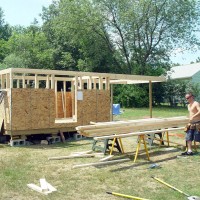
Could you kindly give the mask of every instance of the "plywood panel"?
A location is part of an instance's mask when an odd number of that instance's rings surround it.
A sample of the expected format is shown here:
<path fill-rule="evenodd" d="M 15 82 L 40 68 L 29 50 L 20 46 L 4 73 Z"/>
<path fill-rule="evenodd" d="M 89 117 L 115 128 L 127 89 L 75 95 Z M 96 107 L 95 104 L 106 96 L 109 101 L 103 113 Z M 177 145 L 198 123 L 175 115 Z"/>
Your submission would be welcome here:
<path fill-rule="evenodd" d="M 26 124 L 30 124 L 30 104 L 29 105 L 30 90 L 25 89 L 21 89 L 13 90 L 12 88 L 12 120 L 11 125 L 12 123 L 12 129 L 19 129 L 19 127 L 23 130 L 27 128 Z"/>
<path fill-rule="evenodd" d="M 74 128 L 79 125 L 83 125 L 90 124 L 90 121 L 105 121 L 109 121 L 110 117 L 109 91 L 87 90 L 83 90 L 83 100 L 78 100 L 77 104 L 78 108 L 77 115 L 77 123 L 72 122 L 57 124 L 55 122 L 55 90 L 51 89 L 15 88 L 12 88 L 12 130 L 15 131 L 43 129 L 58 128 Z M 67 117 L 71 117 L 72 111 L 72 106 L 73 96 L 70 92 L 66 92 L 66 101 Z M 99 120 L 97 118 L 98 115 Z"/>
<path fill-rule="evenodd" d="M 110 121 L 110 91 L 108 90 L 97 90 L 97 122 L 103 122 Z"/>
<path fill-rule="evenodd" d="M 96 94 L 97 96 L 96 90 L 84 90 L 83 93 L 83 103 L 82 108 L 78 108 L 78 109 L 82 109 L 82 120 L 83 124 L 89 124 L 91 120 L 96 121 L 97 113 L 97 107 Z"/>

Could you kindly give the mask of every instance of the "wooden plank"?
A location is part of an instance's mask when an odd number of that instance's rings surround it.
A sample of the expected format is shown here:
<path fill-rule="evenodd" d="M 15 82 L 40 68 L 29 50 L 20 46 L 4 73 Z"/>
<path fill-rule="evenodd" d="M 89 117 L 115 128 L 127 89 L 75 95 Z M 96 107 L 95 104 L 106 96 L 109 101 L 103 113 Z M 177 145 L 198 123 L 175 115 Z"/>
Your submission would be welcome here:
<path fill-rule="evenodd" d="M 99 160 L 101 162 L 109 160 L 114 157 L 114 155 L 110 155 L 106 157 Z"/>
<path fill-rule="evenodd" d="M 21 130 L 5 130 L 5 135 L 26 135 L 41 134 L 45 134 L 56 133 L 60 131 L 67 132 L 73 132 L 75 131 L 75 127 L 55 127 L 53 128 L 41 128 L 37 129 Z"/>
<path fill-rule="evenodd" d="M 88 137 L 100 136 L 113 135 L 117 135 L 121 134 L 130 133 L 138 131 L 156 130 L 165 128 L 178 127 L 185 125 L 186 124 L 179 124 L 175 123 L 173 124 L 164 124 L 166 125 L 160 124 L 151 124 L 143 126 L 142 125 L 138 126 L 126 127 L 122 128 L 124 127 L 111 128 L 94 130 L 92 130 L 81 132 L 80 130 L 80 134 L 84 135 Z"/>
<path fill-rule="evenodd" d="M 63 89 L 61 89 L 62 101 L 62 106 L 64 117 L 65 119 L 66 117 L 66 112 L 65 99 L 65 95 L 63 91 Z"/>
<path fill-rule="evenodd" d="M 133 80 L 146 81 L 150 81 L 150 79 L 153 83 L 153 81 L 162 82 L 166 81 L 166 78 L 163 76 L 148 76 L 136 75 L 118 74 L 99 73 L 89 72 L 68 71 L 53 70 L 37 69 L 36 69 L 18 68 L 12 68 L 7 70 L 9 71 L 12 70 L 12 73 L 24 73 L 39 74 L 43 74 L 48 75 L 46 74 L 55 75 L 59 75 L 64 76 L 62 75 L 80 76 L 93 76 L 106 77 L 110 77 L 110 79 L 114 79 L 114 80 L 118 79 Z M 7 72 L 6 70 L 5 72 Z M 2 73 L 1 71 L 0 73 Z"/>
<path fill-rule="evenodd" d="M 72 81 L 73 79 L 74 78 L 64 77 L 54 77 L 54 80 L 61 81 Z M 13 80 L 22 80 L 23 79 L 23 75 L 13 75 Z M 37 77 L 39 81 L 46 81 L 47 80 L 47 76 L 48 77 L 51 75 L 46 75 L 46 77 L 44 76 L 39 76 Z M 28 81 L 32 80 L 35 80 L 35 76 L 24 76 L 25 80 L 30 80 Z"/>
<path fill-rule="evenodd" d="M 22 88 L 23 88 L 27 87 L 25 85 L 25 74 L 23 74 L 22 79 Z"/>
<path fill-rule="evenodd" d="M 74 81 L 71 82 L 71 87 L 72 101 L 72 119 L 74 117 L 75 111 L 75 94 Z"/>
<path fill-rule="evenodd" d="M 88 81 L 88 86 L 87 86 L 90 91 L 92 88 L 92 77 L 90 75 Z"/>
<path fill-rule="evenodd" d="M 93 157 L 96 155 L 92 154 L 78 154 L 74 155 L 65 156 L 53 157 L 49 157 L 48 160 L 60 160 L 64 159 L 77 158 L 82 158 Z"/>
<path fill-rule="evenodd" d="M 10 74 L 6 74 L 6 89 L 9 89 L 10 87 Z"/>
<path fill-rule="evenodd" d="M 117 137 L 118 138 L 122 138 L 141 135 L 147 134 L 151 134 L 163 132 L 170 131 L 178 130 L 182 130 L 185 128 L 183 127 L 178 127 L 180 128 L 176 128 L 160 129 L 158 130 L 144 131 L 135 132 L 123 134 L 114 135 L 102 136 L 94 137 L 94 140 L 100 140 L 109 139 L 113 139 Z"/>
<path fill-rule="evenodd" d="M 78 86 L 78 76 L 75 77 L 74 88 L 74 115 L 72 115 L 73 117 L 73 119 L 77 119 L 78 106 L 77 105 L 77 100 Z"/>
<path fill-rule="evenodd" d="M 51 78 L 51 89 L 54 89 L 55 87 L 55 77 L 52 73 Z"/>
<path fill-rule="evenodd" d="M 58 118 L 58 96 L 57 85 L 57 81 L 54 81 L 54 85 L 55 95 L 55 108 L 56 114 L 56 118 Z"/>
<path fill-rule="evenodd" d="M 67 116 L 66 113 L 67 105 L 66 92 L 66 81 L 63 81 L 63 85 L 64 97 L 64 118 L 68 117 Z"/>
<path fill-rule="evenodd" d="M 9 69 L 0 70 L 0 74 L 3 74 L 1 75 L 6 74 L 8 73 L 8 74 L 12 73 L 12 68 L 7 68 Z"/>
<path fill-rule="evenodd" d="M 87 150 L 89 151 L 77 152 L 73 152 L 70 154 L 79 154 L 80 155 L 85 154 L 89 154 L 93 152 L 93 150 Z"/>
<path fill-rule="evenodd" d="M 123 126 L 125 123 L 125 125 L 127 124 L 131 124 L 141 122 L 152 121 L 150 122 L 161 121 L 163 120 L 159 118 L 149 118 L 147 119 L 132 120 L 122 121 L 117 121 L 101 122 L 93 122 L 94 126 L 88 125 L 83 126 L 79 126 L 75 129 L 80 130 L 86 130 L 95 129 L 99 127 L 105 128 L 107 127 L 111 127 L 113 125 L 114 127 L 119 126 Z"/>
<path fill-rule="evenodd" d="M 110 78 L 108 77 L 106 77 L 105 88 L 106 90 L 110 90 Z"/>
<path fill-rule="evenodd" d="M 99 77 L 99 90 L 103 90 L 103 81 L 102 77 Z"/>
<path fill-rule="evenodd" d="M 13 88 L 13 77 L 11 71 L 10 73 L 10 81 L 9 85 L 10 83 L 10 88 Z"/>
<path fill-rule="evenodd" d="M 51 191 L 47 191 L 43 192 L 41 187 L 40 187 L 36 185 L 31 183 L 32 184 L 27 184 L 28 187 L 33 190 L 43 194 L 45 195 L 49 195 L 47 194 L 51 193 Z"/>
<path fill-rule="evenodd" d="M 87 130 L 87 131 L 91 130 L 95 130 L 97 132 L 102 130 L 103 127 L 105 129 L 108 128 L 107 130 L 113 130 L 112 128 L 116 129 L 116 127 L 121 128 L 119 127 L 124 128 L 129 127 L 133 128 L 137 126 L 142 126 L 153 125 L 157 124 L 162 125 L 172 124 L 173 125 L 177 123 L 186 124 L 189 120 L 189 118 L 185 117 L 172 117 L 170 118 L 158 118 L 160 119 L 154 118 L 142 119 L 136 120 L 113 122 L 98 123 L 94 125 L 79 126 L 75 128 L 77 129 L 75 130 L 80 130 L 82 131 Z"/>
<path fill-rule="evenodd" d="M 57 189 L 51 185 L 51 184 L 46 181 L 47 186 L 49 191 L 53 192 L 57 191 Z"/>
<path fill-rule="evenodd" d="M 93 78 L 93 89 L 96 90 L 97 88 L 96 87 L 97 83 L 97 79 L 95 78 Z"/>
<path fill-rule="evenodd" d="M 153 82 L 149 81 L 149 108 L 150 114 L 150 118 L 152 118 L 152 83 Z"/>
<path fill-rule="evenodd" d="M 110 106 L 110 121 L 113 121 L 113 85 L 111 85 L 110 88 L 110 99 L 111 97 Z"/>
<path fill-rule="evenodd" d="M 17 80 L 17 88 L 20 88 L 20 80 Z"/>
<path fill-rule="evenodd" d="M 62 131 L 59 131 L 61 138 L 62 142 L 65 143 L 65 139 L 64 135 Z"/>
<path fill-rule="evenodd" d="M 73 169 L 76 168 L 86 167 L 93 166 L 99 166 L 112 164 L 126 162 L 131 160 L 128 158 L 125 159 L 122 159 L 109 161 L 99 162 L 93 163 L 89 163 L 85 164 L 75 165 L 72 167 Z"/>
<path fill-rule="evenodd" d="M 47 192 L 48 191 L 48 187 L 46 183 L 46 181 L 43 177 L 41 180 L 40 178 L 40 186 L 42 190 L 42 192 Z"/>
<path fill-rule="evenodd" d="M 38 81 L 38 76 L 39 75 L 35 74 L 35 81 L 34 79 L 35 83 L 35 89 L 38 89 L 39 87 L 39 82 L 38 84 L 39 79 Z"/>
<path fill-rule="evenodd" d="M 48 74 L 46 77 L 46 89 L 49 89 L 50 87 L 50 79 Z"/>
<path fill-rule="evenodd" d="M 1 74 L 1 89 L 4 89 L 4 76 L 5 75 Z"/>

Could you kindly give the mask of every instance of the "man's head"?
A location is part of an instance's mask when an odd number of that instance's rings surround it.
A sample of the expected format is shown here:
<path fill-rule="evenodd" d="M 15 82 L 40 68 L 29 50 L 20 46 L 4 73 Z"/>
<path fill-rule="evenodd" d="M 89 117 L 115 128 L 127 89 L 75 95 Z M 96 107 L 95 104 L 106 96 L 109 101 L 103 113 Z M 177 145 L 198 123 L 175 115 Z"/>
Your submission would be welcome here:
<path fill-rule="evenodd" d="M 194 99 L 194 95 L 190 92 L 191 93 L 187 93 L 185 96 L 186 100 L 189 102 L 193 101 Z"/>

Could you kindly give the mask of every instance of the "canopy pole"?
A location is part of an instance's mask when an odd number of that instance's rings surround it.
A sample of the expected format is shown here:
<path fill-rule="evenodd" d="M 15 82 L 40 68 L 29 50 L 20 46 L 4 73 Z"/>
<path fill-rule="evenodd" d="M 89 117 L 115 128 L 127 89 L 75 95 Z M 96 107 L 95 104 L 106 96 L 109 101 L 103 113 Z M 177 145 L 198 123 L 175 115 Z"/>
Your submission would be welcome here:
<path fill-rule="evenodd" d="M 113 121 L 113 86 L 111 83 L 110 88 L 110 94 L 111 100 L 110 105 L 111 103 L 110 108 L 110 121 Z"/>
<path fill-rule="evenodd" d="M 149 81 L 149 108 L 150 114 L 150 118 L 152 118 L 152 83 L 153 82 Z"/>

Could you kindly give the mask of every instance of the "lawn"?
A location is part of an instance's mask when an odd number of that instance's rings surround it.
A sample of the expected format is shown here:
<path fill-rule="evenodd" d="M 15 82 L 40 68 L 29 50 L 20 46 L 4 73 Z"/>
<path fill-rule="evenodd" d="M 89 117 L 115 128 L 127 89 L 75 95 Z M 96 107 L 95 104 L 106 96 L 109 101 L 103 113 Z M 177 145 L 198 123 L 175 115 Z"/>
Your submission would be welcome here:
<path fill-rule="evenodd" d="M 170 117 L 183 116 L 187 116 L 188 114 L 187 108 L 181 107 L 171 108 L 167 106 L 162 106 L 164 107 L 156 107 L 152 109 L 152 117 Z M 120 116 L 116 116 L 116 119 L 138 119 L 148 117 L 150 116 L 150 112 L 148 108 L 129 108 L 123 109 L 123 108 L 121 109 L 122 113 Z"/>
<path fill-rule="evenodd" d="M 123 138 L 122 140 L 125 152 L 123 155 L 115 151 L 114 154 L 114 159 L 125 158 L 130 158 L 131 161 L 118 164 L 95 167 L 94 166 L 82 168 L 73 169 L 74 165 L 86 163 L 97 162 L 101 157 L 85 158 L 77 158 L 61 160 L 48 160 L 49 157 L 70 155 L 71 153 L 76 152 L 91 150 L 93 140 L 87 138 L 82 140 L 77 141 L 69 140 L 63 143 L 48 145 L 34 145 L 22 147 L 13 147 L 3 144 L 0 145 L 0 186 L 0 199 L 5 200 L 47 200 L 100 200 L 104 199 L 109 200 L 119 200 L 124 198 L 107 194 L 106 191 L 115 192 L 155 200 L 179 200 L 186 199 L 184 195 L 171 189 L 151 178 L 151 176 L 155 176 L 185 192 L 194 195 L 200 196 L 199 155 L 197 152 L 193 157 L 183 158 L 177 157 L 182 151 L 180 146 L 172 146 L 168 148 L 165 146 L 161 146 L 156 141 L 152 147 L 148 146 L 151 161 L 148 161 L 142 147 L 136 163 L 133 162 L 137 143 L 137 137 Z M 33 183 L 39 185 L 39 178 L 45 178 L 52 185 L 57 188 L 57 192 L 54 192 L 46 196 L 30 189 L 27 186 L 28 183 Z M 174 109 L 160 108 L 153 111 L 153 117 L 165 117 L 182 116 L 187 115 L 187 109 Z M 148 109 L 142 108 L 140 109 L 125 109 L 124 113 L 116 118 L 118 119 L 130 119 L 147 117 L 149 113 Z M 171 140 L 184 144 L 184 137 L 176 137 L 174 132 L 170 137 Z M 160 167 L 150 168 L 152 164 L 156 164 Z"/>

